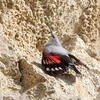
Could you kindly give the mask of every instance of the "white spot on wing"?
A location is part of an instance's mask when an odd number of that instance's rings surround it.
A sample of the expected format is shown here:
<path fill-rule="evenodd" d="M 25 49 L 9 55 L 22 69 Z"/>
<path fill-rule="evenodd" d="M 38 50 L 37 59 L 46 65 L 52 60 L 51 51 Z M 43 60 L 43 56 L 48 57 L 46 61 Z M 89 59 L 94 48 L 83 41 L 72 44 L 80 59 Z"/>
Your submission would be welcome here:
<path fill-rule="evenodd" d="M 59 70 L 56 66 L 55 69 L 55 70 Z"/>
<path fill-rule="evenodd" d="M 50 71 L 50 67 L 49 69 L 47 66 L 46 71 Z"/>
<path fill-rule="evenodd" d="M 60 70 L 64 70 L 60 67 L 59 68 Z"/>
<path fill-rule="evenodd" d="M 52 67 L 51 70 L 51 71 L 55 71 Z"/>

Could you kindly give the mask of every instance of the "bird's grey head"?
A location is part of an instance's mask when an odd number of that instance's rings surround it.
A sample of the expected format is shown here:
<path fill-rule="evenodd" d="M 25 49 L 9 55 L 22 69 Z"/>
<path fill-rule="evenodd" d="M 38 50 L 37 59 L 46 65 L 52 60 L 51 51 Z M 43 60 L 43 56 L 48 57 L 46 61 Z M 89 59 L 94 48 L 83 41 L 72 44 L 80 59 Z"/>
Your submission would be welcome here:
<path fill-rule="evenodd" d="M 61 42 L 60 44 L 59 40 L 56 35 L 52 32 L 51 28 L 47 25 L 49 28 L 51 35 L 51 36 L 47 44 L 45 45 L 48 46 L 52 45 L 57 46 L 61 46 Z"/>

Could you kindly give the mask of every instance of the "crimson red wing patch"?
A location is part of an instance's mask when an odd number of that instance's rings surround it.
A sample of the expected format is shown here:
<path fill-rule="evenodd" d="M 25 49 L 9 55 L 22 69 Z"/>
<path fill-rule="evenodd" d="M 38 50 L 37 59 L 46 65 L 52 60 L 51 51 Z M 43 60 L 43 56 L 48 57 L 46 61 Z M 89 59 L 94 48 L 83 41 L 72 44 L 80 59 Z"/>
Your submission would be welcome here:
<path fill-rule="evenodd" d="M 49 57 L 49 61 L 51 61 L 55 63 L 56 65 L 56 63 L 59 64 L 61 62 L 59 57 L 57 56 L 49 56 L 48 59 Z M 53 64 L 52 62 L 51 64 Z"/>
<path fill-rule="evenodd" d="M 65 67 L 63 63 L 62 65 L 61 58 L 58 56 L 54 56 L 49 54 L 45 52 L 43 52 L 42 64 L 45 68 L 45 71 L 49 74 L 56 74 L 64 72 Z"/>
<path fill-rule="evenodd" d="M 60 58 L 61 57 L 55 56 L 51 56 L 45 52 L 43 54 L 43 63 L 50 65 L 51 64 L 57 64 L 61 63 Z"/>

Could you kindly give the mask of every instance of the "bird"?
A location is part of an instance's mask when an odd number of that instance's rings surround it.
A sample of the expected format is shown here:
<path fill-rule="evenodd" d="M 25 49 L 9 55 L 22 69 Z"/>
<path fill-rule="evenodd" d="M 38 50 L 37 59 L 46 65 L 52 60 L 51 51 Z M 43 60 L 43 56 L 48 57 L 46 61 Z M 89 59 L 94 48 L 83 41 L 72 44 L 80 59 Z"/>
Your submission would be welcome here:
<path fill-rule="evenodd" d="M 51 35 L 50 39 L 48 41 L 44 47 L 43 49 L 42 56 L 42 66 L 44 66 L 44 69 L 47 74 L 52 75 L 56 75 L 54 76 L 61 74 L 63 74 L 68 71 L 69 68 L 75 71 L 77 73 L 75 74 L 81 75 L 81 73 L 76 67 L 76 65 L 81 65 L 87 68 L 88 69 L 89 69 L 86 64 L 85 64 L 77 58 L 67 50 L 64 48 L 63 47 L 60 42 L 58 38 L 53 32 L 49 25 L 47 25 L 50 31 Z"/>

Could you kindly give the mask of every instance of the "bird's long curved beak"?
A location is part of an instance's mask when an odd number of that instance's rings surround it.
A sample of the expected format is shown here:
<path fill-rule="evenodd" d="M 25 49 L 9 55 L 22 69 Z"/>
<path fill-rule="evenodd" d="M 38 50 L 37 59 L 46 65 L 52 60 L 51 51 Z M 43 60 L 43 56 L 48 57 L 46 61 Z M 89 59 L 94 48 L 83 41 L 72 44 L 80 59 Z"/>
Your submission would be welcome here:
<path fill-rule="evenodd" d="M 52 37 L 55 38 L 55 36 L 52 30 L 48 24 L 46 24 L 48 27 L 50 31 Z"/>

